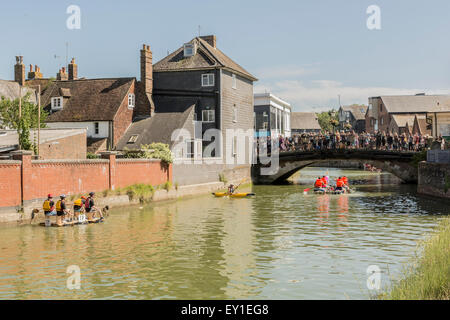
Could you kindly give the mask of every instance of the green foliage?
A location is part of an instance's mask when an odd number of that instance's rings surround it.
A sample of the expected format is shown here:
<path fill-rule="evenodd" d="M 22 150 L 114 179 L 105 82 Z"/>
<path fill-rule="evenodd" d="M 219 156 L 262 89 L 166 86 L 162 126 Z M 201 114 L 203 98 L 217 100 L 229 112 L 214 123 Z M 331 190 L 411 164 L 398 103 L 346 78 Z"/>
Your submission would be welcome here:
<path fill-rule="evenodd" d="M 225 183 L 223 184 L 227 184 L 228 181 L 227 180 L 224 174 L 222 173 L 220 173 L 219 176 L 219 181 Z"/>
<path fill-rule="evenodd" d="M 86 154 L 86 158 L 89 159 L 99 159 L 100 157 L 100 156 L 94 153 L 87 152 L 89 153 Z"/>
<path fill-rule="evenodd" d="M 21 109 L 22 115 L 19 119 L 19 99 L 11 100 L 4 97 L 0 97 L 0 129 L 8 128 L 17 130 L 19 137 L 19 145 L 21 149 L 28 150 L 36 149 L 37 141 L 33 144 L 30 138 L 30 129 L 36 129 L 38 126 L 38 109 L 37 105 L 30 101 L 30 93 L 27 93 L 22 99 Z M 49 114 L 41 108 L 40 112 L 41 114 L 39 127 L 46 128 L 45 122 Z"/>
<path fill-rule="evenodd" d="M 339 124 L 338 119 L 338 114 L 336 110 L 332 108 L 332 110 L 324 112 L 319 113 L 318 116 L 318 121 L 323 131 L 332 131 L 334 125 L 335 127 Z"/>
<path fill-rule="evenodd" d="M 413 157 L 410 163 L 415 167 L 418 168 L 419 163 L 427 160 L 427 151 L 425 150 L 422 151 L 413 155 Z"/>
<path fill-rule="evenodd" d="M 126 188 L 126 193 L 129 197 L 130 200 L 133 200 L 134 198 L 138 198 L 141 203 L 151 199 L 155 190 L 153 186 L 152 185 L 142 184 L 136 184 Z"/>
<path fill-rule="evenodd" d="M 142 145 L 140 150 L 137 151 L 124 149 L 124 158 L 136 158 L 155 159 L 159 159 L 166 163 L 172 163 L 173 159 L 172 154 L 168 145 L 161 143 L 153 143 L 149 145 Z"/>
<path fill-rule="evenodd" d="M 166 191 L 170 191 L 170 190 L 172 187 L 172 183 L 169 181 L 167 181 L 163 186 L 163 187 Z"/>
<path fill-rule="evenodd" d="M 428 239 L 422 242 L 419 247 L 420 252 L 404 272 L 403 278 L 394 284 L 390 291 L 383 294 L 379 297 L 384 299 L 405 300 L 450 300 L 450 232 L 450 217 L 444 217 L 441 221 L 435 233 Z"/>

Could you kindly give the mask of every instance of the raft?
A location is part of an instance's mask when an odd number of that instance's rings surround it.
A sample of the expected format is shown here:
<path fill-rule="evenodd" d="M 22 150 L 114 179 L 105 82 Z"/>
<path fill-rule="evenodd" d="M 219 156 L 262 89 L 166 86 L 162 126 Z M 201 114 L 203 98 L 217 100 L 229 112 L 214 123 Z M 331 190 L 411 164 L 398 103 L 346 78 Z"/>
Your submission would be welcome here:
<path fill-rule="evenodd" d="M 334 194 L 338 195 L 343 194 L 349 194 L 353 192 L 355 191 L 351 189 L 348 191 L 344 189 L 345 190 L 332 190 L 318 189 L 314 189 L 314 193 L 317 194 Z"/>
<path fill-rule="evenodd" d="M 95 218 L 91 220 L 86 220 L 83 222 L 74 221 L 68 222 L 64 222 L 62 226 L 60 226 L 54 222 L 51 223 L 50 227 L 65 227 L 77 225 L 85 225 L 89 224 L 100 223 L 104 221 L 104 218 L 103 220 L 99 218 Z M 38 225 L 45 227 L 47 227 L 46 226 L 45 222 L 43 222 Z"/>
<path fill-rule="evenodd" d="M 215 196 L 216 197 L 227 197 L 227 196 L 231 198 L 242 198 L 254 196 L 257 194 L 253 193 L 235 193 L 230 195 L 229 193 L 225 192 L 217 192 L 211 194 Z"/>

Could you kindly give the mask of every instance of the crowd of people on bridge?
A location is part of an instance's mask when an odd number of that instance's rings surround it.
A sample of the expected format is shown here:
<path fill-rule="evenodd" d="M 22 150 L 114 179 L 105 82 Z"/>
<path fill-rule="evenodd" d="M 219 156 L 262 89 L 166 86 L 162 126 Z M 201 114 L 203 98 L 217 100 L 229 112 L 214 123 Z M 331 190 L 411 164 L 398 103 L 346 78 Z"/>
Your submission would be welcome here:
<path fill-rule="evenodd" d="M 295 151 L 304 151 L 323 150 L 346 149 L 377 150 L 400 151 L 418 152 L 429 149 L 434 141 L 438 142 L 443 150 L 448 148 L 449 144 L 442 136 L 435 138 L 429 135 L 411 134 L 404 133 L 400 134 L 388 132 L 376 132 L 373 134 L 364 132 L 359 134 L 354 131 L 338 131 L 334 133 L 326 131 L 322 133 L 311 133 L 295 134 L 290 137 L 284 137 L 280 135 L 278 138 L 266 137 L 261 137 L 257 139 L 258 150 L 266 150 L 269 154 L 272 145 L 276 145 L 277 141 L 280 152 Z"/>

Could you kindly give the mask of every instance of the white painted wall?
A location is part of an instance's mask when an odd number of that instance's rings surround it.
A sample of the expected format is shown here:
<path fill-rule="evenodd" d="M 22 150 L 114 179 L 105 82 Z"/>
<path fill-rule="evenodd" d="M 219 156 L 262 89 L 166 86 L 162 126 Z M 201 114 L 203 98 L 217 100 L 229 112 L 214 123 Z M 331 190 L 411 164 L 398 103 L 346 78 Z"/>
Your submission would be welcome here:
<path fill-rule="evenodd" d="M 95 135 L 95 122 L 50 122 L 46 124 L 50 128 L 86 128 L 87 130 L 87 137 L 92 138 L 108 138 L 109 136 L 109 122 L 107 121 L 99 121 L 99 133 Z"/>

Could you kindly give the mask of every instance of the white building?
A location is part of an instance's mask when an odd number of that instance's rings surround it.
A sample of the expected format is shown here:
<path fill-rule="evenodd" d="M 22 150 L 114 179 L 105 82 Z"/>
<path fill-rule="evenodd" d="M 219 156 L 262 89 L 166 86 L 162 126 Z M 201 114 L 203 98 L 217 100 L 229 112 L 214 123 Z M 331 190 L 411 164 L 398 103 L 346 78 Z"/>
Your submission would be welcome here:
<path fill-rule="evenodd" d="M 270 93 L 260 93 L 258 94 L 254 94 L 254 106 L 255 128 L 255 132 L 256 136 L 265 136 L 269 135 L 275 137 L 281 135 L 285 137 L 291 137 L 291 114 L 292 108 L 289 103 Z"/>

